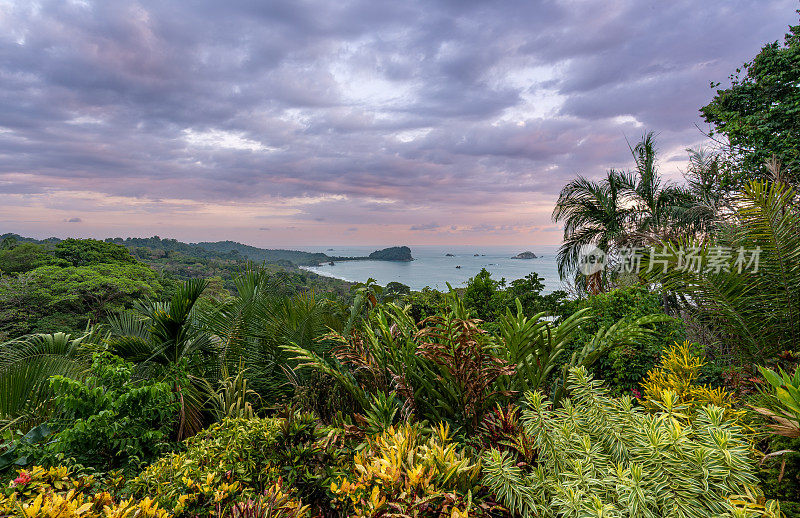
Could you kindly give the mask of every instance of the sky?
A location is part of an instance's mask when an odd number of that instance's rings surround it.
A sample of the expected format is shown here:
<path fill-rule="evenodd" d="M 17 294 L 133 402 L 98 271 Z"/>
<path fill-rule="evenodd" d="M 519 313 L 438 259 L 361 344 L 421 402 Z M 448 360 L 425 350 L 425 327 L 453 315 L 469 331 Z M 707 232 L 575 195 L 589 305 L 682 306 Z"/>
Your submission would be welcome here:
<path fill-rule="evenodd" d="M 713 97 L 710 81 L 722 82 L 766 43 L 782 39 L 790 24 L 797 24 L 797 0 L 470 1 L 291 0 L 19 1 L 0 0 L 0 231 L 36 237 L 170 237 L 186 241 L 233 240 L 260 246 L 447 244 L 505 245 L 558 244 L 563 234 L 550 215 L 560 187 L 578 174 L 598 179 L 609 168 L 631 167 L 628 145 L 649 130 L 658 134 L 661 172 L 678 182 L 688 148 L 703 145 L 706 127 L 697 111 Z"/>

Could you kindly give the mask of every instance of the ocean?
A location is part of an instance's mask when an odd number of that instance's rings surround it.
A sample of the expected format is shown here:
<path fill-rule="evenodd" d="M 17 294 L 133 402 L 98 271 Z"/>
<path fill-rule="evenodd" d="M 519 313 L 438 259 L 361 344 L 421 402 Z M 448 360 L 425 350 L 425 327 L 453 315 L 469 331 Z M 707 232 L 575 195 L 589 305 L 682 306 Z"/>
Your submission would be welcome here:
<path fill-rule="evenodd" d="M 395 281 L 407 285 L 414 290 L 420 290 L 426 286 L 445 291 L 449 282 L 453 287 L 464 287 L 468 279 L 475 276 L 482 268 L 486 268 L 497 281 L 504 277 L 509 282 L 523 277 L 533 272 L 544 278 L 544 294 L 563 288 L 557 272 L 555 260 L 557 245 L 533 245 L 528 248 L 506 246 L 410 246 L 415 261 L 410 262 L 366 261 L 346 261 L 304 268 L 315 273 L 354 282 L 364 282 L 371 277 L 382 285 Z M 352 246 L 321 246 L 300 248 L 304 251 L 325 253 L 331 256 L 365 256 L 374 251 L 386 247 Z M 533 251 L 538 259 L 510 259 L 523 251 Z"/>

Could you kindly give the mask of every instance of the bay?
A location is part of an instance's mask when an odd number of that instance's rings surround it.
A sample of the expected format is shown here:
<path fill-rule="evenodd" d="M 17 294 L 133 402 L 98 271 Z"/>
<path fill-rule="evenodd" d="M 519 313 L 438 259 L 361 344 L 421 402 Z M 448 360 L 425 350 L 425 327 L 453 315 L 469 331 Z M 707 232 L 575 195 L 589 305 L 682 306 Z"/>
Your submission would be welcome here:
<path fill-rule="evenodd" d="M 544 278 L 545 293 L 564 288 L 558 275 L 555 259 L 557 245 L 532 245 L 528 248 L 509 246 L 444 246 L 427 245 L 410 247 L 414 262 L 369 261 L 344 261 L 304 268 L 318 274 L 354 282 L 364 282 L 373 277 L 381 286 L 393 281 L 402 283 L 417 291 L 427 286 L 446 291 L 448 282 L 454 287 L 464 287 L 468 279 L 479 273 L 482 268 L 487 269 L 497 281 L 504 277 L 507 282 L 522 278 L 533 272 Z M 364 256 L 386 246 L 318 246 L 300 248 L 304 251 L 321 252 L 331 256 Z M 517 253 L 531 251 L 540 257 L 536 259 L 512 259 Z"/>

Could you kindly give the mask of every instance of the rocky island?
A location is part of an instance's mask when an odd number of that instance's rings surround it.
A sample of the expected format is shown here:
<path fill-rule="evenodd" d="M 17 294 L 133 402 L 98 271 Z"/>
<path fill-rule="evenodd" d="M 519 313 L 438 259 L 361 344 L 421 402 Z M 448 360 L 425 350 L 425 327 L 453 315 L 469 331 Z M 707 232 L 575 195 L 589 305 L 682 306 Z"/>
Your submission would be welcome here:
<path fill-rule="evenodd" d="M 511 258 L 514 259 L 536 259 L 537 257 L 533 252 L 529 251 L 525 251 Z"/>
<path fill-rule="evenodd" d="M 327 263 L 333 266 L 335 262 L 372 260 L 385 261 L 408 262 L 415 260 L 411 254 L 411 249 L 407 246 L 396 246 L 375 251 L 367 256 L 328 256 L 322 253 L 322 259 L 316 262 L 317 267 Z"/>
<path fill-rule="evenodd" d="M 391 261 L 397 261 L 406 262 L 414 260 L 411 254 L 411 249 L 407 246 L 396 246 L 372 252 L 374 253 L 369 254 L 368 259 L 374 260 Z"/>

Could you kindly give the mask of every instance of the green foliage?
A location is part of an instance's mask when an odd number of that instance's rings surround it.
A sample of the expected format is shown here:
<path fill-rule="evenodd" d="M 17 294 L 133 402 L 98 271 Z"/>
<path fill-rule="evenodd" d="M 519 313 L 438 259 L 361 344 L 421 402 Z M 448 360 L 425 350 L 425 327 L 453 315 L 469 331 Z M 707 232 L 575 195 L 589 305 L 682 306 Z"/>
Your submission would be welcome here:
<path fill-rule="evenodd" d="M 413 291 L 407 300 L 411 307 L 410 314 L 415 322 L 419 322 L 442 311 L 446 307 L 445 298 L 446 294 L 440 291 L 429 287 L 426 287 L 418 291 Z"/>
<path fill-rule="evenodd" d="M 566 296 L 566 292 L 558 291 L 545 295 L 540 294 L 544 289 L 543 278 L 534 273 L 528 274 L 525 278 L 514 280 L 508 286 L 504 278 L 498 281 L 491 278 L 491 274 L 486 269 L 482 269 L 476 276 L 468 280 L 467 286 L 463 292 L 463 301 L 465 306 L 474 315 L 487 322 L 497 321 L 506 311 L 515 309 L 516 300 L 519 300 L 526 314 L 533 314 L 545 311 L 552 314 L 558 310 L 559 305 Z"/>
<path fill-rule="evenodd" d="M 341 329 L 344 318 L 332 300 L 309 293 L 286 296 L 275 295 L 271 287 L 271 279 L 269 271 L 251 266 L 234 278 L 236 294 L 209 311 L 203 313 L 200 318 L 205 329 L 216 337 L 221 361 L 233 373 L 238 369 L 241 361 L 248 367 L 248 377 L 252 389 L 258 393 L 266 405 L 285 404 L 295 391 L 308 385 L 308 381 L 303 373 L 290 374 L 293 364 L 282 346 L 293 343 L 323 355 L 327 354 L 331 342 L 318 339 L 332 329 Z"/>
<path fill-rule="evenodd" d="M 220 241 L 218 242 L 203 242 L 197 243 L 197 246 L 206 250 L 226 253 L 235 251 L 242 257 L 253 261 L 278 263 L 283 261 L 299 265 L 316 265 L 322 262 L 331 260 L 332 258 L 323 253 L 315 253 L 278 249 L 263 249 L 231 241 Z"/>
<path fill-rule="evenodd" d="M 535 441 L 539 456 L 533 466 L 516 465 L 508 453 L 493 449 L 483 455 L 484 483 L 494 491 L 505 506 L 525 517 L 552 516 L 685 517 L 732 516 L 732 507 L 726 498 L 744 491 L 744 485 L 755 483 L 754 470 L 749 453 L 749 445 L 740 428 L 725 418 L 722 409 L 712 406 L 701 407 L 691 426 L 683 426 L 667 414 L 648 415 L 633 406 L 629 397 L 615 399 L 583 369 L 573 369 L 569 378 L 572 397 L 560 410 L 552 410 L 548 401 L 539 393 L 529 393 L 523 419 L 525 433 Z"/>
<path fill-rule="evenodd" d="M 371 393 L 395 394 L 402 400 L 405 409 L 423 418 L 439 421 L 445 420 L 462 429 L 474 429 L 485 411 L 499 394 L 494 390 L 494 380 L 509 368 L 505 363 L 494 355 L 494 347 L 489 338 L 465 312 L 463 304 L 451 293 L 449 310 L 444 314 L 431 317 L 418 326 L 408 314 L 409 307 L 402 308 L 394 304 L 377 305 L 350 335 L 330 335 L 338 344 L 332 351 L 332 358 L 325 358 L 310 350 L 295 346 L 284 346 L 300 363 L 299 368 L 310 367 L 333 378 L 347 390 L 363 411 L 371 407 Z"/>
<path fill-rule="evenodd" d="M 372 406 L 371 395 L 379 393 L 401 399 L 404 410 L 432 422 L 444 421 L 454 426 L 459 434 L 471 435 L 479 427 L 484 415 L 498 403 L 505 403 L 516 398 L 522 391 L 541 387 L 558 365 L 557 361 L 579 329 L 593 318 L 588 309 L 578 312 L 558 325 L 543 320 L 544 312 L 528 319 L 518 301 L 516 316 L 509 311 L 497 325 L 499 332 L 493 335 L 481 329 L 477 320 L 471 319 L 463 301 L 454 290 L 448 296 L 448 310 L 416 324 L 409 314 L 410 308 L 389 304 L 376 306 L 358 328 L 348 336 L 333 335 L 340 344 L 333 349 L 331 358 L 324 357 L 310 350 L 295 346 L 283 346 L 286 351 L 295 354 L 300 368 L 310 367 L 334 379 L 348 391 L 364 412 Z M 640 318 L 617 322 L 597 330 L 567 362 L 570 366 L 590 365 L 603 353 L 613 347 L 634 344 L 652 332 L 652 324 L 663 321 L 663 315 L 647 315 Z M 555 385 L 558 398 L 564 393 L 563 382 Z"/>
<path fill-rule="evenodd" d="M 509 394 L 499 389 L 497 382 L 499 378 L 508 376 L 515 372 L 515 366 L 501 357 L 494 342 L 478 325 L 479 321 L 459 314 L 458 299 L 454 299 L 452 309 L 443 315 L 430 317 L 421 323 L 424 327 L 414 336 L 417 341 L 416 353 L 429 362 L 426 370 L 435 372 L 435 378 L 427 378 L 426 390 L 436 397 L 426 402 L 428 409 L 427 415 L 436 415 L 438 408 L 448 409 L 438 420 L 444 418 L 464 428 L 466 434 L 476 431 L 485 413 L 495 406 L 496 402 Z"/>
<path fill-rule="evenodd" d="M 480 272 L 474 277 L 468 280 L 467 285 L 464 291 L 464 304 L 472 310 L 476 316 L 482 320 L 493 320 L 494 316 L 493 299 L 496 295 L 500 287 L 504 285 L 505 281 L 497 281 L 491 278 L 491 274 L 483 267 Z"/>
<path fill-rule="evenodd" d="M 565 392 L 564 382 L 569 368 L 581 366 L 591 368 L 599 360 L 615 349 L 628 347 L 647 341 L 654 333 L 654 327 L 663 323 L 667 317 L 657 314 L 643 315 L 639 317 L 599 323 L 591 308 L 583 308 L 570 315 L 557 325 L 544 319 L 544 312 L 529 318 L 524 315 L 519 302 L 516 315 L 508 311 L 499 324 L 497 340 L 501 357 L 516 367 L 514 374 L 508 379 L 501 380 L 501 384 L 508 389 L 519 392 L 544 388 L 546 383 L 550 382 L 554 400 L 558 402 Z M 592 330 L 593 334 L 587 334 L 586 329 Z"/>
<path fill-rule="evenodd" d="M 770 418 L 774 422 L 768 426 L 775 434 L 791 437 L 800 437 L 800 368 L 795 369 L 793 376 L 785 372 L 781 369 L 777 372 L 764 367 L 758 367 L 768 384 L 768 392 L 774 411 L 766 408 L 755 408 L 758 412 Z"/>
<path fill-rule="evenodd" d="M 626 288 L 620 288 L 604 293 L 565 303 L 561 310 L 566 314 L 587 309 L 593 317 L 578 330 L 572 343 L 567 349 L 567 355 L 578 349 L 603 327 L 609 327 L 621 320 L 629 322 L 648 315 L 664 315 L 663 321 L 655 324 L 655 332 L 638 340 L 618 344 L 599 355 L 596 362 L 590 369 L 594 376 L 605 381 L 615 395 L 630 394 L 631 390 L 637 388 L 649 370 L 654 367 L 661 355 L 662 351 L 674 342 L 683 340 L 684 333 L 683 325 L 679 320 L 667 318 L 664 314 L 662 295 L 639 285 Z"/>
<path fill-rule="evenodd" d="M 218 372 L 219 355 L 210 335 L 202 328 L 193 310 L 206 285 L 206 280 L 194 279 L 182 284 L 168 304 L 148 300 L 136 304 L 136 311 L 119 314 L 109 318 L 111 335 L 107 342 L 108 350 L 125 359 L 136 363 L 141 375 L 156 379 L 168 379 L 176 369 L 185 369 L 192 374 L 192 378 L 175 379 L 173 388 L 178 395 L 180 403 L 180 420 L 178 430 L 178 439 L 183 439 L 202 429 L 202 397 L 201 392 L 202 378 L 215 377 Z"/>
<path fill-rule="evenodd" d="M 762 460 L 759 464 L 760 469 L 758 475 L 765 494 L 780 501 L 782 511 L 790 518 L 800 517 L 800 437 L 791 438 L 779 435 L 771 435 L 766 442 L 768 451 L 778 453 Z"/>
<path fill-rule="evenodd" d="M 364 433 L 368 435 L 373 435 L 382 432 L 397 423 L 402 404 L 394 392 L 387 394 L 381 392 L 371 395 L 370 403 L 369 407 L 365 409 L 363 416 L 358 414 L 355 415 Z"/>
<path fill-rule="evenodd" d="M 221 423 L 217 423 L 186 441 L 186 451 L 165 456 L 146 468 L 131 484 L 135 494 L 152 496 L 165 507 L 190 516 L 209 512 L 219 506 L 223 509 L 230 508 L 236 501 L 256 497 L 281 479 L 290 490 L 292 495 L 317 508 L 323 507 L 330 483 L 338 476 L 337 467 L 340 463 L 339 452 L 326 440 L 329 430 L 318 426 L 315 418 L 307 414 L 292 415 L 285 418 L 259 419 L 228 419 Z"/>
<path fill-rule="evenodd" d="M 70 265 L 77 267 L 105 263 L 133 263 L 135 260 L 124 246 L 91 239 L 79 239 L 69 238 L 60 242 L 56 245 L 53 253 L 55 257 L 64 261 Z"/>
<path fill-rule="evenodd" d="M 549 314 L 556 314 L 560 306 L 566 298 L 567 294 L 563 291 L 557 290 L 545 295 L 541 294 L 545 287 L 543 282 L 544 278 L 534 273 L 530 273 L 523 278 L 514 280 L 504 290 L 506 299 L 505 304 L 506 309 L 513 309 L 516 300 L 519 300 L 525 313 L 528 314 L 534 314 L 540 312 L 546 312 Z"/>
<path fill-rule="evenodd" d="M 17 276 L 3 276 L 0 280 L 0 334 L 5 333 L 11 337 L 18 337 L 24 334 L 57 330 L 74 333 L 83 329 L 88 322 L 96 323 L 102 320 L 108 313 L 130 307 L 137 298 L 155 296 L 163 289 L 154 272 L 145 265 L 132 263 L 104 263 L 87 266 L 76 266 L 60 267 L 56 265 L 43 266 Z"/>
<path fill-rule="evenodd" d="M 52 396 L 48 380 L 53 376 L 59 375 L 80 378 L 88 369 L 91 363 L 91 353 L 102 339 L 102 332 L 95 327 L 76 337 L 69 334 L 61 333 L 32 335 L 0 344 L 0 424 L 18 429 L 25 430 L 48 419 L 53 409 Z"/>
<path fill-rule="evenodd" d="M 370 311 L 366 319 L 349 336 L 331 335 L 340 344 L 332 351 L 333 357 L 329 359 L 297 346 L 284 346 L 285 350 L 296 355 L 295 359 L 302 362 L 299 367 L 310 367 L 335 379 L 346 388 L 363 411 L 372 407 L 371 394 L 395 395 L 402 400 L 405 411 L 432 421 L 447 421 L 464 433 L 477 428 L 483 415 L 503 394 L 495 384 L 498 377 L 510 374 L 514 368 L 497 356 L 496 347 L 490 336 L 478 327 L 477 321 L 471 318 L 454 292 L 449 295 L 449 309 L 444 313 L 430 317 L 418 325 L 408 314 L 409 307 L 402 308 L 393 304 L 378 305 Z"/>
<path fill-rule="evenodd" d="M 51 379 L 51 387 L 55 394 L 55 403 L 61 415 L 53 422 L 57 427 L 67 427 L 58 433 L 52 446 L 48 446 L 52 451 L 74 459 L 84 465 L 96 467 L 105 471 L 117 468 L 129 470 L 142 462 L 148 463 L 165 450 L 174 447 L 172 440 L 175 434 L 177 412 L 179 403 L 170 383 L 155 381 L 133 379 L 134 365 L 107 353 L 96 354 L 90 375 L 84 382 L 57 375 Z"/>
<path fill-rule="evenodd" d="M 593 317 L 586 308 L 575 312 L 558 325 L 544 319 L 544 313 L 539 313 L 530 318 L 525 315 L 521 304 L 518 300 L 516 315 L 507 309 L 505 315 L 499 321 L 497 337 L 502 346 L 499 350 L 506 361 L 515 366 L 515 371 L 508 381 L 508 388 L 520 392 L 543 388 L 548 379 L 559 364 L 559 359 L 582 325 L 586 325 Z"/>
<path fill-rule="evenodd" d="M 49 254 L 47 250 L 44 246 L 33 243 L 20 243 L 18 244 L 10 245 L 0 248 L 0 275 L 23 273 L 54 262 L 53 256 Z M 6 241 L 11 238 L 6 238 L 3 242 L 4 246 Z"/>
<path fill-rule="evenodd" d="M 800 211 L 794 202 L 795 192 L 785 184 L 754 181 L 745 187 L 737 200 L 737 207 L 728 233 L 714 242 L 684 239 L 672 241 L 664 252 L 666 267 L 657 267 L 644 274 L 651 280 L 662 283 L 665 288 L 677 292 L 685 310 L 689 311 L 701 322 L 735 359 L 763 361 L 793 347 L 800 339 L 800 220 Z M 697 248 L 698 262 L 703 268 L 678 268 L 687 250 Z M 727 256 L 719 256 L 717 247 L 729 247 L 735 251 Z M 716 253 L 720 268 L 707 268 Z M 740 247 L 746 261 L 737 266 Z M 758 265 L 746 263 L 757 252 Z"/>
<path fill-rule="evenodd" d="M 178 401 L 169 383 L 133 379 L 134 366 L 108 353 L 95 354 L 89 377 L 83 380 L 59 376 L 52 377 L 50 383 L 57 411 L 50 424 L 57 432 L 46 444 L 31 447 L 28 452 L 28 461 L 55 463 L 55 459 L 66 459 L 105 471 L 120 468 L 130 472 L 143 463 L 150 462 L 163 452 L 176 446 L 171 442 L 177 423 Z"/>
<path fill-rule="evenodd" d="M 731 76 L 731 86 L 726 89 L 718 89 L 713 100 L 700 110 L 706 121 L 714 126 L 714 131 L 727 137 L 739 171 L 747 172 L 741 175 L 746 180 L 772 178 L 765 164 L 774 154 L 786 169 L 788 181 L 796 184 L 800 178 L 800 94 L 797 87 L 800 76 L 800 26 L 790 26 L 782 46 L 776 41 L 763 47 L 757 56 L 743 66 L 744 77 L 740 77 L 741 69 Z"/>
<path fill-rule="evenodd" d="M 217 386 L 208 380 L 203 379 L 203 390 L 208 397 L 205 405 L 217 421 L 222 421 L 227 418 L 243 418 L 248 419 L 254 417 L 254 410 L 250 400 L 257 395 L 253 390 L 248 388 L 248 381 L 245 376 L 246 370 L 241 362 L 236 376 L 228 375 L 227 368 L 223 365 L 223 374 Z"/>
<path fill-rule="evenodd" d="M 275 419 L 231 419 L 214 425 L 185 441 L 185 451 L 167 455 L 154 462 L 140 473 L 130 484 L 135 494 L 152 496 L 166 508 L 173 509 L 178 506 L 182 495 L 193 495 L 192 500 L 182 502 L 181 507 L 189 512 L 211 511 L 217 491 L 230 503 L 236 496 L 249 497 L 263 492 L 278 477 L 265 454 L 275 446 L 280 422 Z"/>

